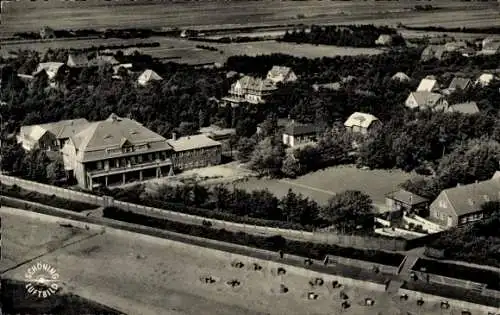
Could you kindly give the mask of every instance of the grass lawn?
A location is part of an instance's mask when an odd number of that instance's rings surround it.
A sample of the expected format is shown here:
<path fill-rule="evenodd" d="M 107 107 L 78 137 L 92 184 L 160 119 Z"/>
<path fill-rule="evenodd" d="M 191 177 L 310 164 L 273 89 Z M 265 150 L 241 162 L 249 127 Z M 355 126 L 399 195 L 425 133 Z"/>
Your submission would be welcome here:
<path fill-rule="evenodd" d="M 321 204 L 325 204 L 334 194 L 347 190 L 359 190 L 368 194 L 377 206 L 385 203 L 385 194 L 397 189 L 399 184 L 414 176 L 414 175 L 397 170 L 390 171 L 380 170 L 362 170 L 352 166 L 330 167 L 329 168 L 305 175 L 296 179 L 287 179 L 283 180 L 271 179 L 260 179 L 252 178 L 245 182 L 235 184 L 235 187 L 250 190 L 255 190 L 267 188 L 276 195 L 280 197 L 286 194 L 289 188 L 296 192 L 309 197 Z"/>

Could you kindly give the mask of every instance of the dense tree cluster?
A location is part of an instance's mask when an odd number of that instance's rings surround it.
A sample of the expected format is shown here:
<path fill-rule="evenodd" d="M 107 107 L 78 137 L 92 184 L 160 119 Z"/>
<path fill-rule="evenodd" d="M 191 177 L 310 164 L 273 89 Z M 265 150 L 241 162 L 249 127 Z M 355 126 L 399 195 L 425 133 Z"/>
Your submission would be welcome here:
<path fill-rule="evenodd" d="M 446 259 L 450 259 L 470 262 L 479 264 L 483 264 L 500 267 L 500 255 L 499 251 L 500 243 L 500 232 L 498 228 L 500 224 L 500 205 L 496 202 L 484 203 L 483 207 L 497 214 L 491 218 L 482 222 L 479 222 L 469 226 L 456 228 L 445 232 L 433 242 L 429 246 L 433 248 L 444 249 L 444 254 Z"/>
<path fill-rule="evenodd" d="M 328 26 L 312 25 L 309 31 L 304 28 L 300 30 L 287 31 L 281 40 L 285 42 L 304 43 L 341 46 L 360 47 L 376 47 L 376 41 L 380 35 L 385 34 L 393 36 L 393 45 L 404 45 L 404 39 L 399 35 L 397 33 L 395 29 L 383 26 L 379 27 L 372 25 L 358 25 L 340 26 L 334 25 Z"/>
<path fill-rule="evenodd" d="M 271 221 L 280 221 L 295 224 L 304 227 L 315 227 L 330 226 L 334 229 L 346 233 L 369 233 L 374 227 L 372 201 L 368 196 L 358 191 L 347 191 L 332 197 L 328 205 L 324 207 L 319 205 L 315 201 L 294 192 L 290 189 L 284 197 L 278 198 L 267 190 L 257 190 L 250 192 L 237 188 L 229 189 L 225 186 L 220 185 L 209 188 L 197 185 L 190 185 L 172 186 L 166 185 L 159 187 L 157 191 L 153 192 L 146 191 L 143 186 L 139 185 L 131 189 L 121 190 L 117 189 L 106 193 L 111 194 L 117 199 L 128 202 L 139 203 L 147 205 L 172 209 L 171 204 L 178 204 L 191 207 L 209 210 L 202 213 L 208 217 L 218 218 L 217 213 L 223 213 L 242 218 L 246 217 Z M 189 209 L 176 208 L 182 212 Z"/>

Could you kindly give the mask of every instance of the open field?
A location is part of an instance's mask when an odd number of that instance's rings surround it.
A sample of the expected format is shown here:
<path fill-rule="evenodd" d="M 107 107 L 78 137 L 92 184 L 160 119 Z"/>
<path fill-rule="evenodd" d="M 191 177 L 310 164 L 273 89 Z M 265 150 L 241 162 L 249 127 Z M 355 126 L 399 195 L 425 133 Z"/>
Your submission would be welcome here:
<path fill-rule="evenodd" d="M 117 39 L 103 39 L 52 41 L 47 41 L 31 43 L 21 43 L 2 45 L 0 48 L 0 54 L 5 54 L 12 51 L 23 50 L 28 49 L 43 52 L 48 48 L 57 49 L 68 49 L 72 48 L 79 49 L 103 45 L 125 45 L 143 43 L 160 42 L 160 47 L 147 47 L 139 48 L 143 53 L 152 55 L 154 57 L 159 58 L 170 59 L 176 62 L 190 64 L 201 64 L 218 62 L 224 64 L 228 57 L 235 55 L 248 55 L 253 56 L 262 54 L 283 53 L 299 57 L 317 58 L 318 57 L 331 57 L 339 55 L 377 54 L 383 51 L 379 49 L 340 47 L 321 45 L 318 46 L 307 44 L 280 43 L 275 41 L 263 41 L 247 43 L 233 43 L 229 44 L 209 43 L 172 38 L 158 37 L 153 37 L 146 40 L 136 39 L 129 39 L 125 40 Z M 203 45 L 215 47 L 221 51 L 212 51 L 196 48 L 196 45 Z"/>
<path fill-rule="evenodd" d="M 58 29 L 99 28 L 126 27 L 221 27 L 233 25 L 257 25 L 301 23 L 307 24 L 318 23 L 362 23 L 393 24 L 402 23 L 415 26 L 430 25 L 475 27 L 493 25 L 500 25 L 497 3 L 465 2 L 446 0 L 425 1 L 425 3 L 444 9 L 430 12 L 416 12 L 411 10 L 414 6 L 423 4 L 417 0 L 395 1 L 274 1 L 249 1 L 161 2 L 156 0 L 149 3 L 141 1 L 126 5 L 112 4 L 102 1 L 94 1 L 83 5 L 79 2 L 41 1 L 36 2 L 22 1 L 5 3 L 2 8 L 2 27 L 0 37 L 23 31 L 36 31 L 45 25 Z"/>
<path fill-rule="evenodd" d="M 326 204 L 329 198 L 338 193 L 347 190 L 359 190 L 368 194 L 377 206 L 382 206 L 385 202 L 385 194 L 398 189 L 399 184 L 412 177 L 412 175 L 398 170 L 391 171 L 379 170 L 362 170 L 352 166 L 341 166 L 339 167 L 333 167 L 308 174 L 293 180 L 287 179 L 282 180 L 272 179 L 249 179 L 248 181 L 237 183 L 236 187 L 249 190 L 254 190 L 267 188 L 276 195 L 281 197 L 286 194 L 290 188 L 297 193 L 300 193 L 311 198 L 321 204 Z"/>
<path fill-rule="evenodd" d="M 270 270 L 254 271 L 248 268 L 238 269 L 231 267 L 231 262 L 213 251 L 137 234 L 107 228 L 103 234 L 98 228 L 91 225 L 88 231 L 80 230 L 75 233 L 87 239 L 62 247 L 52 248 L 52 252 L 32 261 L 50 263 L 60 275 L 63 292 L 74 293 L 130 314 L 215 314 L 219 315 L 250 314 L 350 314 L 355 315 L 368 314 L 394 315 L 408 312 L 431 315 L 438 314 L 461 314 L 457 309 L 441 312 L 438 303 L 427 303 L 417 309 L 415 301 L 400 302 L 398 297 L 344 284 L 343 289 L 349 297 L 352 306 L 346 310 L 341 310 L 338 290 L 322 287 L 311 289 L 308 277 L 290 270 L 286 275 L 277 276 Z M 82 226 L 78 222 L 31 213 L 15 209 L 2 207 L 0 211 L 3 226 L 3 250 L 13 263 L 23 264 L 7 272 L 3 277 L 20 280 L 32 262 L 26 262 L 27 256 L 19 255 L 11 246 L 12 240 L 17 240 L 17 246 L 26 248 L 45 247 L 48 238 L 20 238 L 29 230 L 31 234 L 51 235 L 55 239 L 67 234 L 67 228 L 58 226 L 59 222 L 71 223 L 75 226 Z M 224 282 L 236 278 L 243 284 L 237 288 L 228 287 Z M 304 297 L 309 290 L 319 294 L 319 298 L 313 302 Z M 204 276 L 211 276 L 217 281 L 213 284 L 203 284 L 199 278 Z M 375 305 L 368 307 L 361 304 L 367 296 L 376 300 Z M 279 284 L 285 284 L 290 290 L 285 294 L 279 294 Z"/>

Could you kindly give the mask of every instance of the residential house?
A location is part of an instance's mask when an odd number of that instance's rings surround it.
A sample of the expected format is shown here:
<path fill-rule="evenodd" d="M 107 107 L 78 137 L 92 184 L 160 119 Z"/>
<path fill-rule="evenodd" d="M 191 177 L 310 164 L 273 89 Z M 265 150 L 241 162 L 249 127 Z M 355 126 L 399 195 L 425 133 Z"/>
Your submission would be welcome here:
<path fill-rule="evenodd" d="M 476 81 L 476 85 L 477 84 L 481 86 L 484 87 L 488 85 L 495 79 L 496 79 L 495 75 L 490 73 L 484 73 L 480 75 Z"/>
<path fill-rule="evenodd" d="M 428 77 L 423 78 L 419 84 L 416 91 L 419 92 L 423 91 L 430 92 L 434 92 L 439 90 L 439 85 L 435 77 L 431 76 L 426 76 Z"/>
<path fill-rule="evenodd" d="M 473 85 L 472 81 L 470 79 L 462 77 L 457 77 L 453 78 L 448 88 L 447 88 L 442 91 L 443 93 L 448 95 L 458 90 L 466 90 L 472 87 Z"/>
<path fill-rule="evenodd" d="M 447 52 L 444 46 L 445 45 L 428 45 L 423 51 L 421 55 L 421 61 L 426 61 L 430 60 L 434 58 L 440 60 L 444 58 Z"/>
<path fill-rule="evenodd" d="M 393 40 L 393 39 L 392 35 L 385 34 L 381 34 L 375 42 L 376 45 L 386 46 L 390 46 L 392 44 Z"/>
<path fill-rule="evenodd" d="M 369 131 L 381 125 L 381 123 L 379 119 L 373 115 L 365 113 L 358 112 L 354 112 L 354 113 L 350 115 L 348 119 L 345 121 L 344 125 L 348 131 L 355 133 L 359 133 L 365 135 L 369 133 Z"/>
<path fill-rule="evenodd" d="M 486 202 L 495 201 L 500 201 L 500 178 L 496 177 L 489 180 L 466 185 L 459 185 L 456 187 L 443 190 L 434 201 L 430 204 L 430 218 L 439 222 L 446 227 L 452 227 L 480 220 L 487 217 L 491 214 L 484 211 L 482 207 Z"/>
<path fill-rule="evenodd" d="M 293 72 L 291 68 L 283 66 L 273 66 L 271 70 L 267 73 L 267 77 L 266 78 L 275 84 L 279 83 L 283 83 L 294 82 L 298 79 L 294 72 Z"/>
<path fill-rule="evenodd" d="M 86 55 L 84 54 L 69 54 L 68 57 L 66 64 L 68 67 L 73 68 L 83 68 L 88 67 L 89 63 L 89 61 Z"/>
<path fill-rule="evenodd" d="M 42 27 L 39 33 L 41 39 L 51 39 L 56 38 L 55 33 L 53 29 L 47 26 L 43 26 L 45 27 Z"/>
<path fill-rule="evenodd" d="M 418 108 L 419 109 L 429 109 L 438 111 L 439 110 L 444 110 L 448 107 L 448 103 L 442 95 L 437 93 L 431 92 L 421 91 L 423 92 L 411 92 L 405 102 L 406 106 L 412 109 Z"/>
<path fill-rule="evenodd" d="M 406 82 L 411 80 L 411 78 L 403 72 L 398 72 L 392 76 L 391 79 L 392 80 L 396 80 L 402 82 Z"/>
<path fill-rule="evenodd" d="M 122 79 L 122 77 L 120 74 L 120 73 L 124 73 L 131 74 L 132 72 L 133 65 L 130 63 L 126 63 L 128 64 L 121 64 L 113 66 L 113 76 L 111 76 L 115 79 Z"/>
<path fill-rule="evenodd" d="M 429 204 L 429 200 L 420 196 L 405 190 L 401 189 L 390 193 L 386 195 L 386 205 L 390 212 L 400 212 L 401 215 L 408 214 L 412 213 L 419 214 L 427 212 Z"/>
<path fill-rule="evenodd" d="M 104 186 L 120 185 L 132 181 L 140 181 L 152 178 L 156 178 L 173 173 L 173 164 L 171 159 L 172 149 L 165 138 L 150 130 L 134 120 L 120 117 L 112 113 L 107 119 L 88 124 L 86 128 L 75 135 L 71 136 L 62 149 L 65 169 L 74 175 L 80 187 L 92 190 L 97 187 Z"/>
<path fill-rule="evenodd" d="M 448 112 L 456 112 L 464 114 L 476 114 L 480 112 L 476 102 L 472 101 L 473 102 L 468 102 L 455 104 L 449 105 L 449 107 L 445 110 Z"/>
<path fill-rule="evenodd" d="M 160 81 L 164 79 L 152 70 L 148 69 L 149 70 L 146 70 L 138 77 L 137 82 L 139 85 L 144 86 L 145 86 L 151 82 L 156 81 Z"/>
<path fill-rule="evenodd" d="M 186 170 L 188 169 L 205 167 L 213 165 L 217 165 L 221 163 L 222 153 L 222 144 L 219 142 L 212 139 L 205 135 L 194 135 L 177 138 L 174 133 L 172 138 L 166 142 L 173 148 L 172 158 L 175 170 Z"/>
<path fill-rule="evenodd" d="M 480 53 L 483 54 L 488 55 L 495 54 L 500 52 L 500 37 L 486 37 L 482 42 L 482 48 Z"/>
<path fill-rule="evenodd" d="M 297 123 L 293 121 L 286 126 L 283 132 L 282 139 L 284 144 L 290 147 L 296 147 L 304 144 L 316 142 L 319 131 L 319 128 L 312 124 L 307 124 Z"/>
<path fill-rule="evenodd" d="M 75 135 L 88 126 L 89 123 L 86 119 L 80 118 L 78 119 L 64 120 L 56 122 L 36 125 L 22 126 L 17 137 L 17 142 L 21 144 L 27 152 L 36 148 L 49 151 L 59 151 L 69 139 L 70 137 Z"/>
<path fill-rule="evenodd" d="M 39 72 L 44 71 L 45 71 L 47 75 L 49 80 L 54 80 L 58 74 L 65 70 L 65 66 L 64 63 L 58 62 L 47 62 L 43 63 L 39 63 L 37 68 L 35 72 L 34 71 L 33 76 L 36 76 Z"/>
<path fill-rule="evenodd" d="M 237 106 L 241 103 L 260 104 L 265 103 L 265 98 L 273 93 L 277 89 L 274 83 L 268 79 L 264 79 L 256 78 L 248 76 L 244 76 L 236 82 L 232 84 L 229 92 L 229 96 L 222 99 L 224 103 L 228 103 L 233 106 Z"/>
<path fill-rule="evenodd" d="M 121 63 L 117 61 L 114 56 L 104 55 L 97 55 L 95 58 L 89 61 L 89 66 L 99 67 L 101 66 L 110 65 L 112 66 L 120 64 Z"/>

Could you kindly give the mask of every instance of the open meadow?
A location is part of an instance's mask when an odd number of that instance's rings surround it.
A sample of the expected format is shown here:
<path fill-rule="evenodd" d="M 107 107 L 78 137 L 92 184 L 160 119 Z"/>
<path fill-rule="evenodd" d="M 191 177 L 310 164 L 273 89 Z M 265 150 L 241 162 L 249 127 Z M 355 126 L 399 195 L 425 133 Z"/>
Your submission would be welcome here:
<path fill-rule="evenodd" d="M 279 24 L 294 24 L 355 23 L 396 24 L 400 22 L 409 25 L 419 26 L 424 25 L 458 26 L 471 27 L 500 25 L 497 3 L 465 2 L 446 0 L 425 1 L 426 5 L 432 5 L 442 9 L 429 12 L 413 11 L 414 6 L 424 4 L 416 0 L 392 1 L 274 1 L 270 0 L 258 1 L 202 1 L 192 2 L 136 1 L 109 2 L 93 0 L 84 2 L 40 1 L 33 2 L 25 0 L 21 1 L 2 3 L 2 27 L 0 31 L 0 37 L 9 36 L 15 32 L 37 31 L 45 25 L 56 29 L 109 28 L 124 28 L 137 27 L 150 28 L 173 27 L 225 27 L 245 25 L 249 26 Z"/>
<path fill-rule="evenodd" d="M 235 187 L 248 190 L 255 190 L 267 188 L 278 197 L 285 195 L 290 188 L 295 192 L 311 198 L 321 204 L 326 204 L 331 197 L 337 193 L 347 190 L 359 190 L 369 195 L 377 206 L 383 207 L 385 202 L 385 194 L 398 189 L 398 185 L 414 176 L 399 170 L 385 171 L 387 170 L 365 170 L 359 169 L 353 166 L 339 166 L 317 171 L 300 177 L 296 179 L 263 179 L 251 178 L 246 181 L 236 183 Z"/>
<path fill-rule="evenodd" d="M 48 263 L 59 272 L 63 292 L 76 294 L 131 315 L 168 314 L 215 314 L 219 315 L 250 314 L 295 314 L 300 315 L 339 314 L 360 315 L 364 314 L 401 315 L 411 312 L 417 314 L 461 314 L 458 309 L 441 310 L 438 303 L 429 302 L 418 308 L 414 300 L 400 301 L 399 297 L 354 286 L 343 284 L 343 290 L 349 297 L 351 308 L 341 310 L 339 291 L 326 286 L 311 289 L 308 276 L 291 271 L 279 276 L 267 268 L 257 271 L 250 268 L 235 269 L 226 256 L 211 250 L 137 234 L 108 228 L 104 231 L 91 224 L 87 232 L 79 222 L 2 207 L 0 211 L 3 225 L 3 251 L 17 267 L 4 274 L 4 278 L 22 280 L 27 268 L 34 262 Z M 25 249 L 37 247 L 47 250 L 47 238 L 21 238 L 28 233 L 34 235 L 51 233 L 55 240 L 66 234 L 69 228 L 87 239 L 51 247 L 50 252 L 31 261 L 26 254 L 21 255 L 12 247 L 12 242 L 17 242 L 16 249 L 23 245 Z M 305 297 L 310 290 L 318 294 L 318 300 L 309 300 Z M 235 288 L 228 286 L 225 282 L 238 279 L 241 285 Z M 211 284 L 203 283 L 200 278 L 210 276 L 216 281 Z M 376 303 L 372 306 L 364 306 L 364 298 L 372 298 Z M 287 293 L 279 293 L 281 283 L 289 289 Z M 75 227 L 60 227 L 61 222 L 70 223 Z M 34 258 L 41 253 L 32 253 Z"/>

